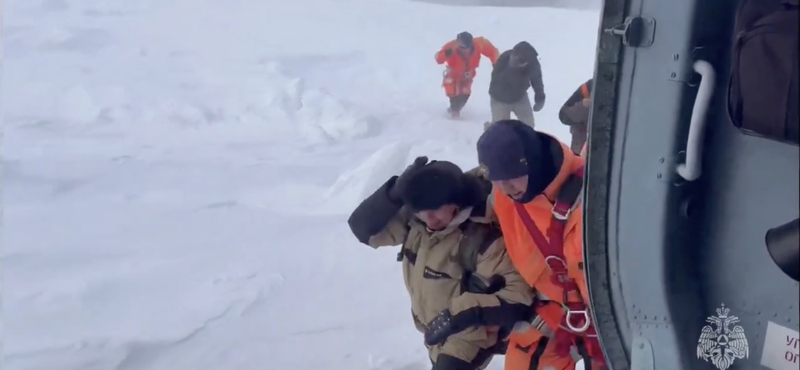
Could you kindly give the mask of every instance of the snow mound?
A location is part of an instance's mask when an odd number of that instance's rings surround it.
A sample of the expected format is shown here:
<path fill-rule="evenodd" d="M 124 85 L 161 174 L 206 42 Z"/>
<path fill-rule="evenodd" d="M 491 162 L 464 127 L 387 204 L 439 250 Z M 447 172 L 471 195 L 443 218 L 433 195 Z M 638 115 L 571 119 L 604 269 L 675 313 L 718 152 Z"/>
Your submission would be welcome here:
<path fill-rule="evenodd" d="M 273 118 L 278 118 L 296 128 L 300 134 L 313 143 L 334 143 L 371 136 L 377 133 L 378 121 L 373 117 L 357 107 L 339 99 L 320 88 L 308 87 L 304 78 L 290 78 L 280 73 L 278 64 L 274 63 L 267 68 L 270 73 L 265 96 L 269 109 L 273 114 Z"/>
<path fill-rule="evenodd" d="M 356 167 L 342 174 L 324 195 L 333 205 L 342 209 L 350 210 L 386 182 L 392 176 L 400 174 L 409 163 L 410 144 L 398 141 L 390 144 L 378 150 Z"/>
<path fill-rule="evenodd" d="M 279 63 L 273 62 L 266 65 L 251 65 L 252 75 L 239 79 L 222 79 L 213 77 L 213 69 L 186 67 L 180 59 L 175 59 L 172 68 L 181 72 L 166 76 L 144 72 L 135 80 L 90 72 L 99 67 L 90 65 L 82 68 L 88 73 L 74 79 L 81 82 L 53 83 L 43 77 L 36 77 L 22 84 L 23 77 L 13 76 L 21 85 L 20 96 L 36 96 L 36 99 L 12 99 L 7 108 L 8 122 L 31 121 L 57 122 L 56 126 L 65 131 L 106 130 L 117 131 L 138 128 L 136 135 L 149 142 L 169 146 L 228 141 L 232 142 L 249 141 L 261 143 L 274 142 L 296 146 L 311 145 L 331 145 L 374 136 L 380 134 L 381 122 L 363 109 L 321 88 L 308 84 L 305 78 L 291 77 L 281 71 Z M 50 35 L 44 40 L 34 40 L 41 45 L 59 44 L 62 37 L 70 38 L 71 33 L 62 36 Z M 25 29 L 18 32 L 19 40 L 32 36 Z"/>

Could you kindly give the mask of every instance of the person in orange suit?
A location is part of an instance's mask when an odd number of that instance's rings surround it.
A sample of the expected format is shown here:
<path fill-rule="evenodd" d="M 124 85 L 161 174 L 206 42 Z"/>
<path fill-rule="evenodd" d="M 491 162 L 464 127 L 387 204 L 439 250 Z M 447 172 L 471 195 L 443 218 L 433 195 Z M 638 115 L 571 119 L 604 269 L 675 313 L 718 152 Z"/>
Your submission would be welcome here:
<path fill-rule="evenodd" d="M 455 40 L 449 41 L 435 55 L 435 59 L 438 64 L 446 64 L 447 68 L 444 73 L 442 86 L 444 87 L 446 96 L 451 100 L 447 111 L 454 117 L 458 117 L 461 110 L 465 105 L 471 94 L 471 88 L 482 55 L 489 59 L 493 65 L 497 60 L 499 53 L 498 49 L 488 40 L 483 37 L 473 37 L 469 32 L 462 32 L 457 35 Z"/>
<path fill-rule="evenodd" d="M 520 370 L 553 368 L 557 370 L 574 369 L 576 359 L 571 355 L 577 353 L 583 358 L 586 370 L 606 369 L 606 362 L 594 327 L 584 269 L 583 252 L 583 206 L 581 201 L 583 189 L 584 158 L 576 154 L 565 144 L 551 136 L 538 131 L 518 120 L 501 120 L 488 127 L 477 142 L 478 159 L 484 176 L 494 184 L 489 203 L 504 235 L 508 254 L 518 271 L 537 294 L 537 300 L 534 304 L 534 318 L 527 327 L 516 330 L 510 335 L 505 360 L 505 370 Z"/>

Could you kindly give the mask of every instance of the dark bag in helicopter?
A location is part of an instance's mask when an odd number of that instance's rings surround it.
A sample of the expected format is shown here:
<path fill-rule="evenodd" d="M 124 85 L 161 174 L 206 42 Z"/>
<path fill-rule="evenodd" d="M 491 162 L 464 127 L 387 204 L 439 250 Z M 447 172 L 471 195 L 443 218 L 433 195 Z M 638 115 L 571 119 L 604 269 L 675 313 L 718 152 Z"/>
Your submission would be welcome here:
<path fill-rule="evenodd" d="M 798 113 L 798 0 L 742 0 L 737 11 L 734 29 L 735 35 L 732 53 L 732 65 L 728 91 L 728 114 L 731 122 L 745 133 L 770 139 L 795 144 L 799 143 L 800 120 Z"/>

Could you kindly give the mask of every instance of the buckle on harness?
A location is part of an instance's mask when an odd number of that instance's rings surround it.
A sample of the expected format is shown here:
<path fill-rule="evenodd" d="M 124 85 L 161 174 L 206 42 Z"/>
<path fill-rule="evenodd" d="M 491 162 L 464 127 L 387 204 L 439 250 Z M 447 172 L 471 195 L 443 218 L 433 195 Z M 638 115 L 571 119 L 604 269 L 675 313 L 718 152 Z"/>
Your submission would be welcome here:
<path fill-rule="evenodd" d="M 559 257 L 553 255 L 545 257 L 545 263 L 551 271 L 560 282 L 567 282 L 571 279 L 566 274 L 567 269 L 567 265 L 565 261 Z M 556 262 L 559 264 L 554 264 L 550 262 Z"/>
<path fill-rule="evenodd" d="M 570 330 L 576 333 L 582 333 L 586 331 L 589 327 L 591 323 L 587 310 L 568 310 L 565 318 L 566 324 Z M 579 327 L 575 327 L 572 323 L 571 319 L 573 315 L 577 315 L 578 314 L 582 315 L 584 320 L 584 324 Z"/>
<path fill-rule="evenodd" d="M 551 210 L 553 218 L 560 221 L 566 221 L 571 213 L 572 209 L 571 205 L 565 205 L 557 201 L 553 206 Z"/>
<path fill-rule="evenodd" d="M 565 261 L 559 257 L 558 256 L 550 255 L 545 258 L 545 261 L 548 266 L 550 266 L 550 261 L 556 261 L 558 262 L 566 269 L 567 266 Z"/>

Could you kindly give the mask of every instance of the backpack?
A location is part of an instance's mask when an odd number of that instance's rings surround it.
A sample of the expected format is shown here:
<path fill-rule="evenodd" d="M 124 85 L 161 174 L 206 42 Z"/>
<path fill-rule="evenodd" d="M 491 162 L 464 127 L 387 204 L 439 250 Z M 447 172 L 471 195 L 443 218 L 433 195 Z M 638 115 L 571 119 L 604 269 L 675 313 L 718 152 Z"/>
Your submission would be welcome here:
<path fill-rule="evenodd" d="M 727 104 L 728 115 L 733 125 L 748 134 L 788 143 L 799 144 L 798 134 L 800 123 L 798 116 L 798 0 L 742 0 L 737 11 L 734 28 L 735 40 L 732 50 L 732 64 L 728 89 Z"/>

